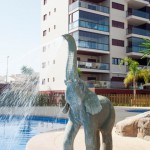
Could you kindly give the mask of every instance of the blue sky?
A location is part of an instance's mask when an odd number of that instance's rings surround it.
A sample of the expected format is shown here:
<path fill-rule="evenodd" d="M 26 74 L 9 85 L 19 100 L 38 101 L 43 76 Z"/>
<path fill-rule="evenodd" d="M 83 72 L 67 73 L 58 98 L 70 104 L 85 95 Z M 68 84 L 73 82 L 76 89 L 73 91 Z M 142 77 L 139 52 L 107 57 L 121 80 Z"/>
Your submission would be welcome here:
<path fill-rule="evenodd" d="M 41 0 L 0 0 L 0 75 L 5 74 L 6 72 L 6 64 L 7 56 L 9 56 L 8 66 L 9 74 L 19 73 L 20 72 L 20 68 L 24 65 L 31 67 L 36 71 L 39 71 L 39 62 L 40 56 L 39 58 L 40 48 L 40 31 L 41 33 L 40 26 L 40 12 L 41 7 L 40 9 Z"/>

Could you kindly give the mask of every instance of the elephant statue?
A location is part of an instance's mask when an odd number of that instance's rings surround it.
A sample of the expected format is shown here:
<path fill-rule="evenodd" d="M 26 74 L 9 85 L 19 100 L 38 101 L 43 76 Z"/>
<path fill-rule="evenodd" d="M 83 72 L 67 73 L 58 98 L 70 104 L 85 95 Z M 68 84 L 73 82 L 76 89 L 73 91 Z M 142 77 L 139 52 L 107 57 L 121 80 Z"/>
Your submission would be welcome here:
<path fill-rule="evenodd" d="M 74 39 L 71 35 L 67 34 L 63 35 L 63 36 L 68 43 L 68 58 L 66 68 L 66 78 L 65 82 L 66 86 L 66 92 L 65 94 L 66 104 L 63 111 L 66 113 L 68 112 L 69 120 L 66 127 L 63 145 L 63 150 L 74 150 L 73 145 L 75 137 L 81 126 L 81 125 L 84 127 L 85 139 L 86 150 L 99 150 L 100 148 L 100 141 L 99 132 L 101 132 L 102 136 L 102 146 L 101 144 L 102 149 L 100 150 L 112 150 L 112 129 L 114 125 L 115 119 L 115 113 L 114 108 L 108 98 L 96 94 L 89 90 L 84 81 L 83 81 L 79 78 L 77 70 L 76 51 L 76 44 Z"/>

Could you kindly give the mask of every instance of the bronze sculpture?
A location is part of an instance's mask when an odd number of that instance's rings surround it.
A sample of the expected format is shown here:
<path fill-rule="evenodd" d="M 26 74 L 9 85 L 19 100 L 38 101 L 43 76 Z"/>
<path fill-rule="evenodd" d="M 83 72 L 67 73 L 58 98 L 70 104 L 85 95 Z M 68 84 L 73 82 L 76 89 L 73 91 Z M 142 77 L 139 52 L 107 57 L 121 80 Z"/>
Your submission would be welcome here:
<path fill-rule="evenodd" d="M 68 58 L 66 70 L 66 93 L 65 97 L 67 103 L 64 109 L 64 113 L 65 112 L 69 111 L 69 119 L 68 123 L 66 127 L 64 140 L 63 145 L 63 150 L 73 150 L 73 145 L 74 139 L 81 125 L 83 125 L 85 134 L 85 138 L 86 150 L 99 150 L 100 148 L 100 143 L 99 132 L 103 133 L 102 134 L 102 149 L 100 150 L 112 150 L 112 130 L 115 120 L 115 112 L 113 107 L 111 103 L 106 97 L 98 95 L 98 96 L 89 90 L 85 83 L 79 78 L 77 70 L 76 57 L 76 46 L 74 38 L 71 35 L 67 34 L 62 36 L 67 40 L 68 44 Z"/>

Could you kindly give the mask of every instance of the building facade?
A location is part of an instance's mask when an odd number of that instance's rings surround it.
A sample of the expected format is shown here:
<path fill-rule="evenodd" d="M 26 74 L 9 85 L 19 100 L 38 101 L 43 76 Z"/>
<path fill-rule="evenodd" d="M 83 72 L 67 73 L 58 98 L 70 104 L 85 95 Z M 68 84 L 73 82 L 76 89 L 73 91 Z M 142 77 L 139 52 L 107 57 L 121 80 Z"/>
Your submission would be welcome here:
<path fill-rule="evenodd" d="M 42 13 L 41 17 L 42 23 L 42 44 L 44 45 L 41 54 L 41 60 L 40 89 L 41 91 L 52 90 L 61 90 L 65 87 L 63 83 L 65 76 L 64 70 L 66 61 L 67 54 L 65 50 L 61 47 L 61 56 L 56 59 L 52 58 L 52 53 L 49 51 L 55 51 L 51 48 L 49 48 L 48 43 L 52 40 L 66 33 L 70 33 L 74 38 L 76 42 L 77 46 L 77 60 L 78 67 L 82 72 L 80 76 L 90 87 L 113 88 L 124 88 L 123 81 L 127 71 L 125 65 L 121 67 L 119 65 L 121 59 L 128 56 L 138 61 L 142 67 L 147 65 L 148 59 L 141 59 L 142 54 L 140 51 L 144 49 L 141 45 L 144 41 L 143 38 L 147 38 L 150 32 L 150 0 L 60 0 L 59 2 L 52 0 L 42 0 L 41 4 L 42 8 Z M 53 65 L 54 70 L 51 66 L 49 68 L 50 60 Z M 56 73 L 52 74 L 53 70 L 55 72 Z M 58 46 L 60 44 L 53 44 Z M 66 47 L 65 43 L 63 47 Z M 62 75 L 60 78 L 60 73 Z"/>

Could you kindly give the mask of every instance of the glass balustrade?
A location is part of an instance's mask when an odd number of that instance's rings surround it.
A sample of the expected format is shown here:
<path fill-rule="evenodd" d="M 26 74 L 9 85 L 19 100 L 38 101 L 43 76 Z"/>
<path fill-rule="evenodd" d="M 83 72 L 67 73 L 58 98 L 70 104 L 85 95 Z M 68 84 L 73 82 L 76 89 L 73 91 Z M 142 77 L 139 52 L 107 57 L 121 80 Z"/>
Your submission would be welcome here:
<path fill-rule="evenodd" d="M 77 42 L 76 40 L 77 47 L 85 48 L 89 49 L 93 49 L 105 51 L 109 51 L 109 45 L 101 43 L 99 43 L 88 41 L 78 40 Z"/>
<path fill-rule="evenodd" d="M 105 63 L 96 63 L 90 62 L 78 61 L 78 67 L 81 68 L 90 69 L 103 70 L 109 70 L 110 67 L 109 64 Z"/>
<path fill-rule="evenodd" d="M 145 50 L 145 48 L 143 47 L 133 46 L 131 47 L 127 47 L 127 53 L 131 52 L 142 53 L 141 51 Z"/>
<path fill-rule="evenodd" d="M 134 28 L 134 27 L 131 29 L 127 29 L 127 33 L 130 34 L 135 34 L 147 36 L 150 35 L 150 31 L 138 28 Z"/>
<path fill-rule="evenodd" d="M 148 13 L 141 11 L 132 9 L 131 11 L 127 12 L 127 16 L 131 16 L 132 15 L 144 18 L 149 19 L 149 13 Z"/>
<path fill-rule="evenodd" d="M 80 20 L 76 21 L 69 25 L 69 30 L 79 27 L 81 27 L 91 29 L 100 31 L 109 32 L 109 26 L 98 24 L 92 22 L 88 22 L 83 20 Z"/>
<path fill-rule="evenodd" d="M 79 7 L 86 8 L 92 10 L 98 11 L 109 14 L 109 8 L 104 6 L 94 4 L 87 2 L 81 1 L 77 1 L 73 3 L 69 6 L 69 11 L 71 11 L 76 8 Z"/>

